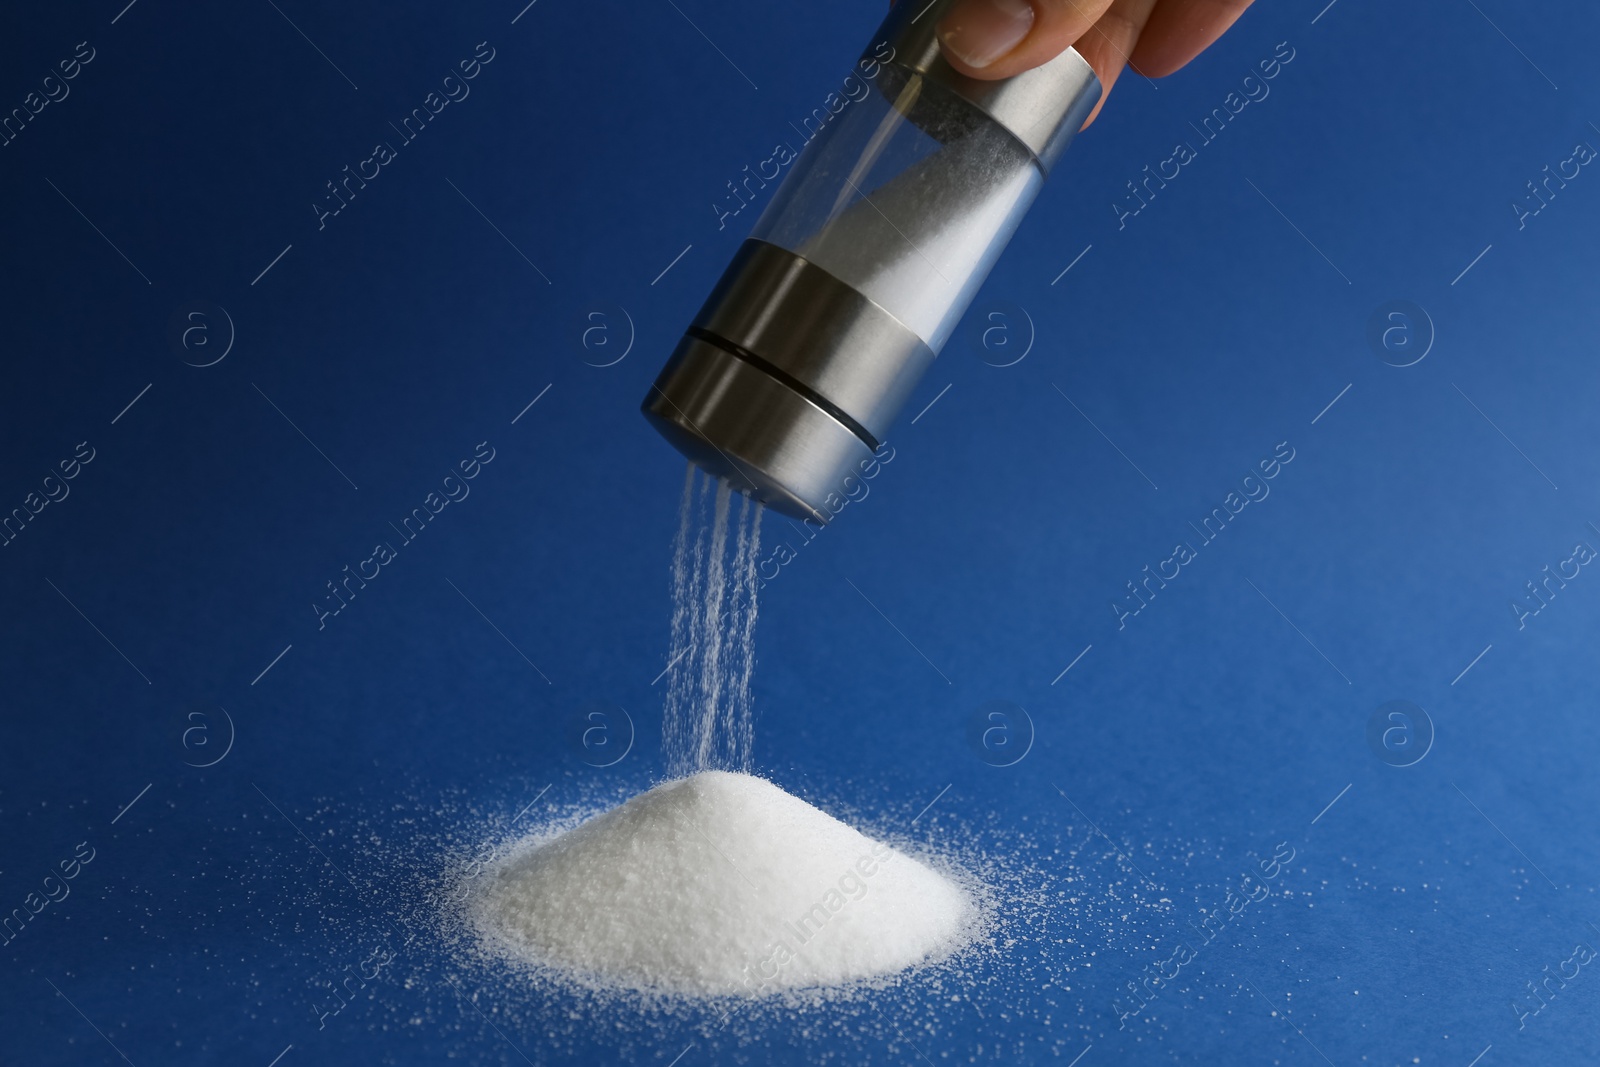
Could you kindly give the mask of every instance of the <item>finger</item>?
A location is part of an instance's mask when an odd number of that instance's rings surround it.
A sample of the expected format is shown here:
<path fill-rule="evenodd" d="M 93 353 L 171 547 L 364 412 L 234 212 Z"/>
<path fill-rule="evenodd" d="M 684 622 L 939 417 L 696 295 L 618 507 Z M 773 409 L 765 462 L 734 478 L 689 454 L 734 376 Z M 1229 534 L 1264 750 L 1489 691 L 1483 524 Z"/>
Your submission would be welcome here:
<path fill-rule="evenodd" d="M 1005 78 L 1049 61 L 1079 39 L 1110 7 L 1114 0 L 958 0 L 940 20 L 937 31 L 946 60 L 959 72 L 981 79 Z"/>
<path fill-rule="evenodd" d="M 1253 0 L 1163 0 L 1151 16 L 1133 54 L 1133 62 L 1140 71 L 1151 77 L 1163 77 L 1181 68 L 1220 37 L 1250 5 Z"/>
<path fill-rule="evenodd" d="M 1112 87 L 1124 68 L 1130 65 L 1130 58 L 1157 4 L 1157 0 L 1114 0 L 1105 13 L 1074 46 L 1096 72 L 1102 87 L 1101 97 L 1082 128 L 1087 128 L 1094 121 L 1110 94 Z M 1144 73 L 1139 66 L 1134 65 L 1135 73 Z"/>

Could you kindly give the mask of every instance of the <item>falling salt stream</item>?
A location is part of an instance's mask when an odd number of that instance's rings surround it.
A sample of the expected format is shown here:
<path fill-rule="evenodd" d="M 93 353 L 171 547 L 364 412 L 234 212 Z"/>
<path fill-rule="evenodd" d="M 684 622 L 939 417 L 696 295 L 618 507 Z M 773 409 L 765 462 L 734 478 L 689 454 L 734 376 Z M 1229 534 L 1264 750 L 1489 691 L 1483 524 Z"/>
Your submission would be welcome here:
<path fill-rule="evenodd" d="M 689 465 L 686 475 L 671 570 L 673 603 L 669 679 L 663 730 L 663 747 L 669 772 L 677 776 L 708 769 L 749 770 L 753 741 L 753 705 L 750 686 L 754 665 L 754 631 L 757 614 L 757 561 L 762 505 L 742 496 L 735 516 L 729 483 L 711 478 Z M 734 527 L 730 554 L 729 525 Z"/>
<path fill-rule="evenodd" d="M 468 907 L 474 926 L 495 953 L 586 984 L 684 995 L 757 997 L 782 991 L 839 986 L 944 959 L 978 936 L 985 920 L 964 887 L 917 858 L 871 838 L 751 772 L 753 733 L 752 679 L 762 505 L 742 496 L 735 512 L 730 486 L 688 467 L 671 565 L 673 607 L 663 741 L 669 780 L 560 834 L 534 831 L 494 864 Z"/>

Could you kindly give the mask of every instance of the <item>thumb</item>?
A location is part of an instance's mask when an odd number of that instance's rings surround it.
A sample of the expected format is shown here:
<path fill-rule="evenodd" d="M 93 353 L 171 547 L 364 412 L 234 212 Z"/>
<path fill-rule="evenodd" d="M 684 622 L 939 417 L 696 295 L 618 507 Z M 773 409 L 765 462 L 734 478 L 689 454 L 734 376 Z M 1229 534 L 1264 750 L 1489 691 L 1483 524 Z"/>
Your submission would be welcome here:
<path fill-rule="evenodd" d="M 1086 34 L 1112 4 L 1112 0 L 957 0 L 945 12 L 938 25 L 938 35 L 946 60 L 961 73 L 980 79 L 1006 78 L 1049 61 Z"/>

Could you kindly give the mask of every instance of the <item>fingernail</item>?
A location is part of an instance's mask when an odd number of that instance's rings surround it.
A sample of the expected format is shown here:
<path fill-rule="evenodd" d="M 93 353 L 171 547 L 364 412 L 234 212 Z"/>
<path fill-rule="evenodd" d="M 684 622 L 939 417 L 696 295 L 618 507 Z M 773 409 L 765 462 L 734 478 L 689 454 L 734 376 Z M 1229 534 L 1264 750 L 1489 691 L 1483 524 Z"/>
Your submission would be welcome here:
<path fill-rule="evenodd" d="M 1035 16 L 1033 8 L 1027 0 L 961 0 L 941 21 L 937 33 L 945 50 L 970 67 L 983 69 L 1011 51 L 1024 40 L 1032 28 Z"/>

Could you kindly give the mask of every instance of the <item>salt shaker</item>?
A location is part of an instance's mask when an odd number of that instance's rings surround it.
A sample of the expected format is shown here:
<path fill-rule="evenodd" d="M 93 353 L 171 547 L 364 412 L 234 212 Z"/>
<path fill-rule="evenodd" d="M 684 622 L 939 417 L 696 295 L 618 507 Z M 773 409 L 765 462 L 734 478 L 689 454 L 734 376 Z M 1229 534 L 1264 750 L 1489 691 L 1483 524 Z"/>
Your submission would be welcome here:
<path fill-rule="evenodd" d="M 662 434 L 697 465 L 781 513 L 826 524 L 871 464 L 907 396 L 949 337 L 1041 188 L 1042 182 L 1101 96 L 1101 85 L 1086 60 L 1072 48 L 1040 67 L 997 82 L 973 79 L 956 72 L 943 58 L 934 29 L 950 0 L 901 0 L 877 32 L 854 73 L 871 91 L 829 98 L 828 120 L 804 148 L 651 388 L 642 410 Z"/>

